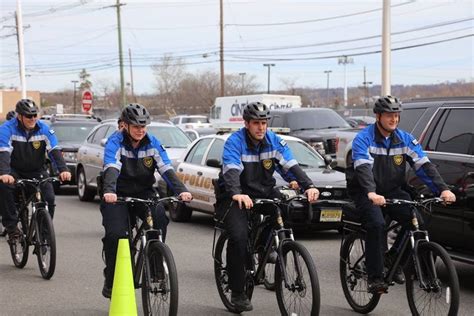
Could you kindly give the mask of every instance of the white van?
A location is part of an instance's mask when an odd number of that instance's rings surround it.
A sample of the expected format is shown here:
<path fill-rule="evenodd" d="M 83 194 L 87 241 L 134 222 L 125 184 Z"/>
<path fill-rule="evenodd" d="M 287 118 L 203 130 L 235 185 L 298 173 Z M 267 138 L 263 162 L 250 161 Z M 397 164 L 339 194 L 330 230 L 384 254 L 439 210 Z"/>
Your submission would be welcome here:
<path fill-rule="evenodd" d="M 301 97 L 292 95 L 260 94 L 256 95 L 246 95 L 236 96 L 220 97 L 216 98 L 215 103 L 211 108 L 210 115 L 210 122 L 214 128 L 243 126 L 243 120 L 242 116 L 244 108 L 249 102 L 260 102 L 265 104 L 270 107 L 270 111 L 276 109 L 297 108 L 301 108 Z"/>

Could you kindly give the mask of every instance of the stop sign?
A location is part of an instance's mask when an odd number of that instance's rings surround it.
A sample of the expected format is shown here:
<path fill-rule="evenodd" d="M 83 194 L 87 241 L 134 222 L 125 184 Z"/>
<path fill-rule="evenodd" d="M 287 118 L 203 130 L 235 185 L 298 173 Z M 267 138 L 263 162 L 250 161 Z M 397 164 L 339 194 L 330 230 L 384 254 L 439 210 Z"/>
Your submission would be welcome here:
<path fill-rule="evenodd" d="M 92 107 L 92 103 L 93 97 L 92 92 L 88 90 L 84 90 L 82 94 L 82 108 L 83 112 L 88 112 L 90 111 Z"/>

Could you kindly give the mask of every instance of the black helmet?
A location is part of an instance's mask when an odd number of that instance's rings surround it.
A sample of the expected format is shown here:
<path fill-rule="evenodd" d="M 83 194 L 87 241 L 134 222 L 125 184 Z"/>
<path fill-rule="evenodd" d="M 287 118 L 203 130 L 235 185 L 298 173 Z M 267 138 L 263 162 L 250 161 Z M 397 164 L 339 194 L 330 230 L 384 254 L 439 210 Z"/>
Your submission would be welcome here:
<path fill-rule="evenodd" d="M 386 112 L 394 113 L 398 113 L 402 111 L 402 105 L 400 101 L 395 97 L 388 95 L 378 99 L 375 103 L 373 109 L 374 113 L 378 114 Z"/>
<path fill-rule="evenodd" d="M 260 102 L 254 102 L 247 104 L 245 108 L 243 114 L 243 120 L 248 121 L 252 119 L 257 120 L 267 120 L 271 118 L 269 109 L 266 105 Z"/>
<path fill-rule="evenodd" d="M 13 111 L 9 111 L 6 115 L 6 120 L 10 120 L 16 117 L 16 112 L 12 110 Z"/>
<path fill-rule="evenodd" d="M 17 102 L 15 110 L 18 114 L 25 115 L 37 115 L 38 113 L 38 109 L 34 101 L 29 99 L 21 99 L 21 100 Z"/>
<path fill-rule="evenodd" d="M 126 123 L 134 125 L 145 126 L 151 123 L 151 118 L 149 113 L 147 109 L 142 105 L 137 103 L 133 103 L 126 106 L 123 110 L 121 116 L 121 120 Z"/>

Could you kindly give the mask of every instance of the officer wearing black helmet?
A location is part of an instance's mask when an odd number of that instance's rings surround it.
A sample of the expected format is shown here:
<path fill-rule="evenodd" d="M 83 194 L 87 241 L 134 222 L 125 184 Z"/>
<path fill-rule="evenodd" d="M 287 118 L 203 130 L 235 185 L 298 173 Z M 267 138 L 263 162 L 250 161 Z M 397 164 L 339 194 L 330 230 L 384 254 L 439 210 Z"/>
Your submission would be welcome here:
<path fill-rule="evenodd" d="M 102 238 L 106 266 L 104 270 L 105 280 L 102 292 L 104 297 L 110 298 L 113 284 L 113 280 L 118 242 L 119 238 L 127 238 L 129 213 L 145 218 L 145 210 L 143 205 L 136 205 L 128 206 L 124 204 L 114 204 L 117 200 L 117 196 L 132 197 L 147 199 L 157 195 L 153 187 L 155 181 L 154 171 L 158 171 L 171 189 L 184 201 L 190 201 L 192 197 L 183 184 L 177 177 L 165 150 L 158 139 L 147 133 L 146 126 L 150 124 L 151 120 L 149 112 L 143 105 L 135 103 L 127 105 L 123 110 L 121 116 L 122 129 L 118 130 L 109 137 L 105 146 L 103 181 L 103 200 L 101 204 L 101 211 L 106 235 Z M 166 229 L 169 221 L 161 204 L 152 209 L 154 227 L 163 231 L 163 242 L 166 237 Z"/>
<path fill-rule="evenodd" d="M 397 128 L 399 123 L 403 104 L 396 98 L 388 95 L 378 99 L 374 106 L 374 112 L 376 116 L 376 123 L 369 126 L 359 132 L 353 142 L 352 154 L 353 164 L 346 171 L 348 191 L 363 219 L 366 230 L 366 264 L 368 276 L 368 291 L 372 293 L 384 293 L 388 287 L 383 280 L 384 261 L 387 267 L 398 254 L 399 247 L 405 234 L 411 219 L 411 211 L 405 207 L 385 206 L 383 211 L 393 219 L 403 224 L 394 244 L 387 253 L 383 253 L 386 246 L 386 237 L 384 233 L 385 223 L 381 208 L 385 203 L 386 198 L 411 200 L 410 196 L 406 189 L 407 185 L 405 173 L 407 163 L 414 169 L 417 174 L 435 194 L 439 195 L 447 203 L 455 202 L 455 196 L 449 189 L 415 138 L 410 134 Z M 394 276 L 394 281 L 401 284 L 405 281 L 401 267 Z"/>
<path fill-rule="evenodd" d="M 0 211 L 2 215 L 3 224 L 6 228 L 10 238 L 17 238 L 21 233 L 17 227 L 18 219 L 14 198 L 14 185 L 15 179 L 22 178 L 42 178 L 48 176 L 45 166 L 45 154 L 47 151 L 60 172 L 59 177 L 61 181 L 69 181 L 71 178 L 71 174 L 67 168 L 60 151 L 54 131 L 50 130 L 47 124 L 37 120 L 38 113 L 38 109 L 34 101 L 27 99 L 23 99 L 17 102 L 15 110 L 17 114 L 16 119 L 10 119 L 0 126 Z M 52 218 L 55 210 L 53 185 L 49 182 L 42 185 L 42 192 L 45 199 L 48 203 L 48 208 Z"/>
<path fill-rule="evenodd" d="M 253 207 L 252 199 L 280 197 L 280 193 L 274 189 L 276 182 L 273 176 L 275 170 L 280 171 L 285 175 L 292 174 L 287 179 L 297 180 L 300 186 L 304 189 L 310 202 L 317 200 L 319 192 L 298 164 L 285 141 L 271 131 L 267 130 L 267 122 L 270 117 L 269 109 L 265 104 L 258 102 L 247 104 L 244 110 L 243 116 L 245 127 L 230 135 L 224 146 L 222 171 L 219 177 L 216 211 L 221 217 L 225 212 L 224 224 L 229 237 L 227 252 L 227 265 L 230 288 L 232 292 L 231 301 L 237 311 L 249 311 L 253 309 L 252 304 L 244 292 L 245 274 L 245 261 L 247 257 L 247 241 L 248 235 L 247 210 Z"/>

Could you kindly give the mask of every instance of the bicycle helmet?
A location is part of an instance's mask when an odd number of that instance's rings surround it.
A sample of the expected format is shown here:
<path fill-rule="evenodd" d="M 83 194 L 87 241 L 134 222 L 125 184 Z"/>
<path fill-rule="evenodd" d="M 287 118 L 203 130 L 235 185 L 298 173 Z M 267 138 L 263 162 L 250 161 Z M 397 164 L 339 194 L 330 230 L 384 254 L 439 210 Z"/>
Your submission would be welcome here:
<path fill-rule="evenodd" d="M 122 121 L 128 124 L 141 126 L 145 126 L 151 124 L 151 117 L 147 109 L 142 105 L 137 103 L 133 103 L 126 106 L 123 110 L 121 116 Z"/>
<path fill-rule="evenodd" d="M 21 99 L 21 100 L 17 102 L 15 110 L 18 114 L 25 115 L 38 115 L 38 109 L 34 101 L 29 99 Z"/>
<path fill-rule="evenodd" d="M 9 111 L 6 115 L 6 120 L 10 120 L 16 117 L 16 115 L 15 111 L 11 110 L 13 111 Z"/>
<path fill-rule="evenodd" d="M 393 113 L 398 113 L 402 111 L 402 103 L 395 97 L 388 95 L 378 99 L 375 103 L 373 109 L 374 113 L 378 114 L 386 112 Z"/>
<path fill-rule="evenodd" d="M 244 107 L 243 118 L 246 121 L 250 121 L 251 119 L 258 120 L 267 120 L 271 118 L 269 109 L 266 105 L 260 102 L 254 102 L 247 104 L 245 108 Z"/>

